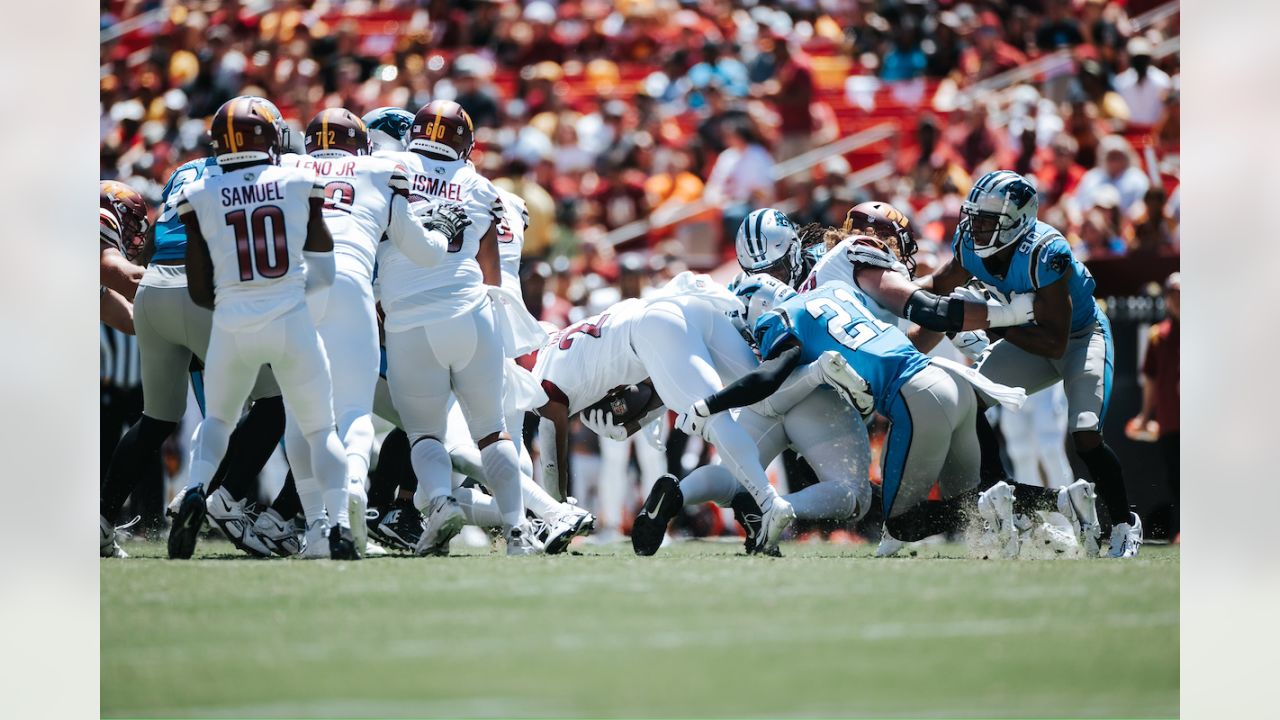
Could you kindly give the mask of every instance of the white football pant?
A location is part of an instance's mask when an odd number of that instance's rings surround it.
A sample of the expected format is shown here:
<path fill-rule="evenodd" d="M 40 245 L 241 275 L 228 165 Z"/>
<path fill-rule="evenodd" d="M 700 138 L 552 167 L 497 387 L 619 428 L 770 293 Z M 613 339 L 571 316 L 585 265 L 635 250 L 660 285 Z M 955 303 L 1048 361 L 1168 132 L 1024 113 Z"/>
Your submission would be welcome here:
<path fill-rule="evenodd" d="M 287 416 L 296 424 L 305 441 L 308 453 L 294 453 L 290 460 L 299 460 L 325 486 L 326 500 L 337 502 L 337 493 L 342 494 L 340 517 L 330 517 L 330 524 L 340 524 L 345 517 L 345 467 L 342 444 L 335 433 L 330 369 L 323 345 L 304 303 L 255 329 L 232 331 L 219 327 L 215 317 L 205 363 L 206 417 L 197 430 L 191 457 L 190 470 L 192 482 L 207 486 L 225 453 L 231 430 L 262 366 L 269 363 L 282 392 Z"/>
<path fill-rule="evenodd" d="M 449 400 L 455 393 L 474 441 L 506 431 L 503 403 L 505 358 L 489 300 L 471 312 L 436 322 L 386 334 L 387 378 L 393 402 L 412 446 L 412 464 L 420 483 L 415 503 L 423 509 L 436 498 L 451 494 L 452 467 L 445 443 Z M 512 440 L 497 440 L 480 451 L 489 487 L 498 501 L 505 523 L 514 526 L 524 522 L 524 509 L 520 489 L 519 457 Z"/>

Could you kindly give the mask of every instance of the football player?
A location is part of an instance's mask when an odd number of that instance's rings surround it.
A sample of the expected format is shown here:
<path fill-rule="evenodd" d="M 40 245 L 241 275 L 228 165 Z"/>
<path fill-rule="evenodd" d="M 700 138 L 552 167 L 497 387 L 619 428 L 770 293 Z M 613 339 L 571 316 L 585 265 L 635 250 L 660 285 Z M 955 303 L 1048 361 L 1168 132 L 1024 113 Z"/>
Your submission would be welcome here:
<path fill-rule="evenodd" d="M 372 284 L 378 244 L 385 235 L 401 252 L 423 267 L 432 267 L 444 259 L 446 239 L 429 229 L 411 212 L 408 199 L 409 177 L 393 160 L 371 156 L 369 132 L 361 119 L 342 107 L 322 110 L 309 122 L 304 134 L 306 156 L 291 156 L 283 165 L 313 170 L 324 189 L 323 218 L 333 238 L 336 275 L 333 286 L 314 300 L 313 316 L 327 355 L 333 380 L 333 402 L 338 434 L 346 451 L 349 518 L 357 550 L 363 553 L 367 545 L 365 515 L 367 498 L 365 484 L 374 437 L 372 405 L 381 360 Z M 308 547 L 320 546 L 323 523 L 317 522 L 325 511 L 323 491 L 312 474 L 300 429 L 290 416 L 286 425 L 286 443 L 309 529 L 316 528 L 307 540 Z"/>
<path fill-rule="evenodd" d="M 206 354 L 212 318 L 211 312 L 194 304 L 188 296 L 185 262 L 186 232 L 175 211 L 182 186 L 202 176 L 221 172 L 213 157 L 193 160 L 176 169 L 161 194 L 161 211 L 145 250 L 138 254 L 137 239 L 144 226 L 135 212 L 141 197 L 129 203 L 127 192 L 103 201 L 102 285 L 133 301 L 133 325 L 137 335 L 143 385 L 143 414 L 118 442 L 103 483 L 100 502 L 101 549 L 108 553 L 115 535 L 106 531 L 131 492 L 142 469 L 159 454 L 162 443 L 175 430 L 186 409 L 188 373 L 193 357 L 202 362 Z M 230 449 L 216 476 L 230 488 L 247 488 L 272 454 L 283 430 L 284 412 L 279 392 L 269 370 L 264 368 L 252 392 L 253 406 L 232 435 Z M 249 548 L 242 543 L 244 524 L 237 522 L 222 526 L 231 542 L 251 553 L 261 554 L 264 548 Z M 148 257 L 146 270 L 129 261 Z M 120 214 L 120 222 L 107 222 L 105 214 Z M 275 110 L 276 125 L 287 128 Z"/>
<path fill-rule="evenodd" d="M 794 508 L 798 520 L 833 520 L 860 519 L 870 507 L 872 490 L 869 481 L 870 449 L 866 426 L 854 409 L 828 388 L 819 390 L 814 382 L 796 397 L 787 397 L 796 391 L 782 389 L 759 404 L 741 410 L 736 420 L 747 429 L 759 448 L 761 466 L 766 466 L 789 446 L 813 468 L 817 483 L 783 496 Z M 701 466 L 679 482 L 673 475 L 664 475 L 654 486 L 634 522 L 631 533 L 633 548 L 638 555 L 652 555 L 660 546 L 668 524 L 684 505 L 711 501 L 723 507 L 731 507 L 747 533 L 746 546 L 748 554 L 755 552 L 761 516 L 753 500 L 722 465 Z M 829 351 L 815 362 L 817 383 L 834 384 L 843 380 L 837 355 Z M 763 283 L 759 276 L 744 276 L 735 281 L 732 290 L 748 302 Z M 766 552 L 780 556 L 774 547 Z"/>
<path fill-rule="evenodd" d="M 935 481 L 946 498 L 975 493 L 979 479 L 978 448 L 972 425 L 979 406 L 974 389 L 990 400 L 1020 406 L 1024 393 L 966 374 L 959 366 L 945 365 L 918 352 L 899 329 L 880 320 L 860 302 L 850 285 L 838 281 L 801 295 L 771 277 L 760 276 L 759 286 L 743 296 L 747 301 L 746 321 L 757 339 L 763 361 L 757 369 L 714 394 L 693 403 L 687 417 L 694 429 L 730 410 L 765 400 L 800 366 L 824 359 L 832 365 L 823 369 L 833 388 L 865 418 L 874 410 L 890 419 L 890 430 L 882 455 L 883 509 L 886 527 L 895 538 L 909 541 L 923 539 L 911 514 L 927 497 Z"/>
<path fill-rule="evenodd" d="M 143 250 L 148 224 L 148 211 L 144 200 L 137 191 L 125 184 L 115 181 L 101 181 L 100 186 L 100 319 L 111 327 L 131 335 L 134 331 L 132 301 L 136 294 L 138 282 L 145 270 L 137 263 Z"/>
<path fill-rule="evenodd" d="M 1114 352 L 1109 321 L 1093 297 L 1095 282 L 1087 268 L 1073 256 L 1069 243 L 1055 228 L 1039 220 L 1037 192 L 1032 184 L 1016 172 L 1001 170 L 986 174 L 975 183 L 961 209 L 961 219 L 954 236 L 952 260 L 920 283 L 921 288 L 943 294 L 973 279 L 1001 298 L 1030 293 L 1034 298 L 1034 323 L 987 331 L 996 339 L 978 366 L 979 372 L 995 381 L 1024 387 L 1033 394 L 1062 379 L 1066 389 L 1070 427 L 1075 448 L 1098 486 L 1113 523 L 1108 556 L 1119 558 L 1136 557 L 1143 539 L 1141 521 L 1129 504 L 1121 464 L 1101 435 L 1111 391 Z M 1093 485 L 1079 480 L 1059 496 L 1059 508 L 1074 522 L 1087 556 L 1097 555 L 1100 530 L 1092 511 Z"/>
<path fill-rule="evenodd" d="M 437 99 L 418 111 L 408 134 L 408 151 L 387 154 L 405 167 L 410 179 L 410 198 L 425 213 L 437 213 L 446 204 L 461 204 L 466 213 L 451 220 L 446 258 L 436 268 L 423 268 L 392 244 L 383 243 L 378 256 L 381 297 L 385 320 L 389 388 L 412 445 L 412 463 L 419 482 L 419 508 L 424 508 L 426 527 L 418 546 L 419 554 L 440 553 L 466 520 L 451 492 L 451 464 L 444 441 L 449 397 L 456 392 L 480 454 L 490 488 L 501 506 L 509 555 L 530 555 L 542 551 L 526 522 L 520 486 L 518 453 L 507 431 L 503 405 L 504 347 L 486 285 L 501 286 L 501 271 L 494 206 L 499 197 L 493 184 L 479 174 L 467 160 L 474 145 L 474 130 L 470 117 L 457 103 Z"/>
<path fill-rule="evenodd" d="M 205 365 L 206 416 L 197 429 L 191 453 L 189 486 L 183 491 L 169 538 L 170 558 L 190 558 L 206 511 L 206 489 L 227 447 L 231 427 L 263 366 L 269 363 L 311 451 L 312 468 L 324 484 L 326 505 L 339 511 L 329 518 L 327 536 L 331 559 L 357 559 L 347 516 L 344 451 L 335 431 L 329 366 L 305 300 L 327 289 L 334 281 L 333 240 L 323 219 L 324 187 L 311 170 L 278 167 L 279 132 L 274 111 L 257 98 L 237 97 L 223 105 L 213 117 L 211 131 L 216 162 L 223 172 L 193 181 L 183 188 L 175 209 L 187 232 L 186 264 L 190 271 L 187 290 L 193 302 L 214 312 Z"/>
<path fill-rule="evenodd" d="M 616 304 L 603 313 L 573 325 L 558 333 L 536 354 L 534 372 L 550 399 L 537 413 L 544 419 L 540 437 L 546 478 L 557 478 L 562 498 L 567 491 L 568 419 L 615 390 L 650 378 L 662 405 L 683 408 L 753 369 L 757 362 L 752 350 L 725 314 L 739 305 L 730 292 L 690 273 L 682 273 L 649 299 L 629 299 Z M 699 426 L 695 431 L 716 447 L 723 462 L 763 509 L 762 525 L 756 545 L 761 549 L 774 548 L 783 530 L 795 520 L 795 512 L 769 483 L 751 435 L 727 413 Z"/>

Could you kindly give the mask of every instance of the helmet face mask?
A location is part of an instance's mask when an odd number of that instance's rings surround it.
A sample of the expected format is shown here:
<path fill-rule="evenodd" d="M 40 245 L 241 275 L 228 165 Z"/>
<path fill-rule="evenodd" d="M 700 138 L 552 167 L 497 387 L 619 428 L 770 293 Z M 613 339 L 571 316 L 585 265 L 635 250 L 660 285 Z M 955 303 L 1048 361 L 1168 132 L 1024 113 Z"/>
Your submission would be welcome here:
<path fill-rule="evenodd" d="M 856 205 L 847 212 L 842 231 L 846 237 L 853 235 L 865 235 L 875 239 L 887 246 L 907 269 L 909 275 L 914 277 L 915 263 L 914 257 L 918 246 L 906 215 L 888 203 L 876 201 L 870 201 Z"/>
<path fill-rule="evenodd" d="M 766 274 L 789 286 L 798 283 L 803 267 L 801 243 L 794 226 L 784 213 L 770 207 L 751 212 L 740 226 L 735 241 L 735 249 L 740 268 L 747 274 Z"/>
<path fill-rule="evenodd" d="M 116 247 L 127 260 L 134 262 L 141 256 L 145 246 L 145 236 L 149 227 L 146 203 L 140 194 L 128 185 L 115 181 L 102 181 L 100 185 L 100 206 L 110 210 L 120 224 L 120 237 Z"/>
<path fill-rule="evenodd" d="M 1010 171 L 994 171 L 979 179 L 962 205 L 960 221 L 957 229 L 963 243 L 968 245 L 978 257 L 989 257 L 1003 249 L 1014 245 L 1033 229 L 1037 221 L 1038 201 L 1035 188 L 1020 175 Z"/>

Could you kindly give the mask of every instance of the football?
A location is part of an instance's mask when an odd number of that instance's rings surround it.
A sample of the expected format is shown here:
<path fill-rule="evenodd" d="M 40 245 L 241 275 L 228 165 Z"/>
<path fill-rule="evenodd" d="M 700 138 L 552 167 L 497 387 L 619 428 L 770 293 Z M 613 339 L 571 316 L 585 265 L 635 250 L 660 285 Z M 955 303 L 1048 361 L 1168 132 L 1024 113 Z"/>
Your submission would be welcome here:
<path fill-rule="evenodd" d="M 645 414 L 655 396 L 654 388 L 647 382 L 643 382 L 633 385 L 621 386 L 613 390 L 602 399 L 584 409 L 584 413 L 596 409 L 604 409 L 611 413 L 615 424 L 622 425 L 640 420 Z"/>

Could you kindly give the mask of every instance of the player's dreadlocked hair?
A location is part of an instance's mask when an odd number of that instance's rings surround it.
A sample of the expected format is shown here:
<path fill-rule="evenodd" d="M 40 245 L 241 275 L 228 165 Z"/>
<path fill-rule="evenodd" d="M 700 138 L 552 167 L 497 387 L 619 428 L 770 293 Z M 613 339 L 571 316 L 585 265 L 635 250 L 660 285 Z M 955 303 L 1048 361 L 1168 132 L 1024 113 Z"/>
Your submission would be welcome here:
<path fill-rule="evenodd" d="M 798 234 L 802 250 L 806 250 L 819 245 L 824 245 L 828 250 L 843 239 L 844 235 L 839 229 L 816 222 L 812 222 L 799 229 Z"/>

